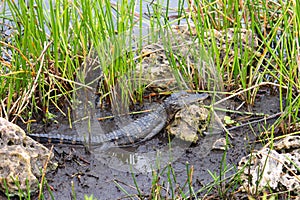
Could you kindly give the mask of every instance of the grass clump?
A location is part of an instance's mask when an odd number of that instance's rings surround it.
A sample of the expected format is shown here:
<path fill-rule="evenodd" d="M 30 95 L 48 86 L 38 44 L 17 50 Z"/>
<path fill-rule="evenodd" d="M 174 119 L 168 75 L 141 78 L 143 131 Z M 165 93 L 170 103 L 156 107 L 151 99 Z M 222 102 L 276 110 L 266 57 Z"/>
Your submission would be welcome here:
<path fill-rule="evenodd" d="M 134 57 L 130 50 L 133 46 L 140 48 L 144 42 L 142 29 L 146 23 L 153 34 L 149 38 L 155 38 L 158 33 L 152 30 L 167 29 L 171 24 L 184 23 L 181 19 L 186 19 L 194 24 L 196 33 L 199 39 L 199 45 L 206 49 L 213 58 L 216 72 L 220 74 L 225 82 L 226 89 L 233 92 L 246 89 L 264 82 L 277 82 L 280 95 L 287 98 L 287 109 L 292 110 L 296 106 L 294 101 L 295 91 L 299 84 L 296 74 L 298 64 L 296 59 L 298 54 L 296 35 L 298 30 L 296 5 L 292 2 L 284 3 L 254 1 L 245 1 L 240 4 L 234 1 L 229 1 L 225 3 L 204 1 L 196 1 L 187 5 L 190 11 L 185 11 L 183 2 L 178 2 L 178 8 L 174 9 L 169 7 L 169 1 L 165 4 L 155 3 L 149 4 L 148 15 L 153 16 L 148 20 L 140 13 L 136 12 L 138 6 L 133 2 L 122 1 L 114 4 L 108 1 L 96 2 L 85 0 L 77 2 L 63 1 L 57 1 L 47 4 L 42 1 L 32 0 L 28 2 L 8 2 L 4 4 L 4 8 L 2 13 L 3 29 L 9 29 L 9 36 L 3 37 L 1 43 L 4 54 L 1 64 L 2 72 L 1 78 L 2 110 L 1 115 L 16 119 L 20 117 L 25 121 L 31 118 L 35 118 L 34 113 L 42 113 L 47 119 L 51 114 L 48 106 L 53 105 L 62 112 L 62 107 L 66 103 L 62 100 L 73 98 L 71 94 L 79 81 L 81 76 L 78 71 L 91 55 L 99 56 L 101 67 L 108 85 L 107 92 L 116 85 L 116 81 L 130 72 L 135 64 Z M 241 94 L 241 98 L 250 104 L 254 104 L 256 95 L 260 87 L 258 86 Z M 172 13 L 177 13 L 177 18 L 173 21 L 168 19 Z M 191 72 L 185 71 L 186 67 L 182 67 L 185 77 L 189 77 Z M 133 94 L 134 87 L 130 85 L 127 89 Z M 174 65 L 175 58 L 170 57 L 170 63 Z M 292 121 L 297 121 L 297 116 L 291 115 Z M 133 34 L 134 27 L 141 28 Z M 281 108 L 284 112 L 284 105 L 281 100 Z M 133 38 L 137 38 L 137 43 L 132 42 Z M 194 79 L 196 85 L 201 81 Z M 26 109 L 27 116 L 22 115 Z M 172 51 L 166 45 L 167 51 Z M 256 13 L 250 12 L 256 9 Z M 164 40 L 172 40 L 172 37 Z M 96 55 L 90 51 L 96 51 Z"/>
<path fill-rule="evenodd" d="M 71 99 L 73 90 L 76 84 L 76 79 L 78 70 L 85 61 L 91 48 L 110 36 L 114 35 L 116 31 L 122 31 L 129 25 L 131 15 L 124 15 L 124 12 L 131 13 L 133 8 L 132 5 L 125 6 L 125 2 L 117 9 L 122 13 L 117 13 L 118 23 L 123 26 L 114 23 L 115 18 L 109 1 L 77 1 L 75 2 L 58 0 L 47 4 L 46 2 L 37 0 L 32 0 L 27 2 L 21 1 L 16 2 L 12 1 L 5 2 L 1 16 L 3 22 L 2 29 L 7 30 L 10 34 L 5 38 L 1 38 L 1 48 L 3 53 L 1 61 L 0 92 L 1 96 L 1 115 L 13 119 L 21 118 L 25 121 L 37 116 L 29 116 L 35 113 L 40 113 L 46 116 L 49 111 L 49 106 L 54 105 L 59 111 L 66 103 L 62 100 Z"/>

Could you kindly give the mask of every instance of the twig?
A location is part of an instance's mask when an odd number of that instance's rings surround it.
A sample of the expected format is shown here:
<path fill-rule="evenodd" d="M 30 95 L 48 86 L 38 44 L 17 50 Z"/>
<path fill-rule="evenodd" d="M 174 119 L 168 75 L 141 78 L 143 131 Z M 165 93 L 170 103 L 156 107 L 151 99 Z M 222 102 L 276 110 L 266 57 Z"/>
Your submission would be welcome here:
<path fill-rule="evenodd" d="M 261 119 L 256 120 L 246 123 L 236 126 L 226 129 L 229 131 L 239 128 L 252 124 L 261 122 L 262 121 L 269 120 L 277 117 L 281 115 L 283 113 L 281 112 L 274 114 L 267 117 L 265 117 Z"/>
<path fill-rule="evenodd" d="M 246 89 L 240 91 L 229 96 L 218 101 L 214 103 L 214 106 L 219 104 L 225 101 L 241 94 L 247 91 L 254 89 L 254 88 L 266 85 L 271 85 L 283 88 L 288 89 L 288 87 L 280 85 L 281 84 L 278 84 L 270 82 L 262 82 L 262 83 L 255 85 L 252 86 Z"/>
<path fill-rule="evenodd" d="M 41 199 L 42 192 L 43 186 L 44 181 L 46 172 L 47 171 L 47 167 L 50 160 L 51 156 L 53 152 L 53 147 L 54 147 L 52 144 L 49 155 L 43 167 L 43 169 L 40 183 L 39 192 L 38 199 Z"/>
<path fill-rule="evenodd" d="M 21 114 L 26 107 L 29 102 L 30 102 L 29 99 L 31 97 L 35 90 L 38 84 L 39 83 L 37 83 L 43 67 L 43 62 L 45 53 L 48 48 L 49 48 L 53 41 L 50 41 L 46 46 L 42 52 L 39 58 L 37 59 L 42 60 L 38 71 L 34 81 L 32 85 L 31 91 L 30 89 L 27 93 L 27 94 L 24 95 L 24 98 L 19 107 L 19 111 L 18 112 L 15 116 L 12 121 L 15 121 L 17 117 Z M 32 65 L 33 67 L 36 63 L 33 65 Z"/>

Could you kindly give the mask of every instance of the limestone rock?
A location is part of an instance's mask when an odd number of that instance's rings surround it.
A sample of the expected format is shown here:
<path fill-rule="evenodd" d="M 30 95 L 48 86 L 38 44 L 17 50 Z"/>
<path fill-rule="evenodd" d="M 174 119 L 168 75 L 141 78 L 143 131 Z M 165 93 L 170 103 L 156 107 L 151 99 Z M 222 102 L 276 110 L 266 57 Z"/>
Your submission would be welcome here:
<path fill-rule="evenodd" d="M 262 191 L 267 188 L 270 188 L 274 191 L 285 191 L 287 190 L 295 193 L 296 194 L 300 192 L 300 173 L 299 169 L 300 163 L 300 136 L 288 136 L 283 139 L 273 144 L 274 149 L 263 148 L 259 151 L 242 158 L 239 164 L 238 169 L 242 170 L 241 178 L 243 182 L 241 189 L 249 192 L 254 193 L 257 191 Z"/>
<path fill-rule="evenodd" d="M 27 184 L 32 192 L 36 192 L 38 189 L 38 180 L 41 176 L 41 171 L 49 158 L 49 161 L 47 171 L 56 168 L 56 164 L 51 161 L 51 158 L 53 158 L 53 153 L 51 152 L 44 146 L 27 136 L 23 130 L 18 126 L 10 122 L 3 118 L 0 118 L 0 185 L 0 189 L 4 192 L 7 188 L 11 195 L 17 195 L 19 189 L 27 192 Z M 18 186 L 16 185 L 16 181 L 20 185 Z"/>
<path fill-rule="evenodd" d="M 197 105 L 189 105 L 184 109 L 183 109 L 176 113 L 174 120 L 174 122 L 170 124 L 167 128 L 168 132 L 172 135 L 174 135 L 179 138 L 185 141 L 190 142 L 196 142 L 198 139 L 198 133 L 200 133 L 204 131 L 207 127 L 209 123 L 209 111 L 201 105 Z"/>

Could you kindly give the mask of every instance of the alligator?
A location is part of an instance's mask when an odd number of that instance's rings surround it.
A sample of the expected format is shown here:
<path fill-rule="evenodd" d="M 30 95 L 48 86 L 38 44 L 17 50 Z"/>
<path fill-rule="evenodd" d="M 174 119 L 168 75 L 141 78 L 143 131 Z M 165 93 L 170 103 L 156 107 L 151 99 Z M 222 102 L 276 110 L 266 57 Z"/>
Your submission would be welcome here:
<path fill-rule="evenodd" d="M 85 136 L 81 135 L 72 135 L 72 136 L 60 134 L 27 134 L 32 138 L 40 142 L 51 143 L 59 143 L 66 144 L 81 145 L 88 144 L 93 146 L 97 145 L 101 145 L 105 143 L 112 143 L 118 146 L 124 146 L 132 144 L 150 139 L 161 131 L 180 109 L 189 104 L 206 99 L 209 95 L 207 93 L 195 94 L 184 92 L 186 91 L 180 91 L 172 94 L 168 97 L 152 112 L 146 115 L 119 129 L 113 131 L 106 134 L 102 134 L 96 135 L 94 134 L 90 136 L 89 141 Z"/>

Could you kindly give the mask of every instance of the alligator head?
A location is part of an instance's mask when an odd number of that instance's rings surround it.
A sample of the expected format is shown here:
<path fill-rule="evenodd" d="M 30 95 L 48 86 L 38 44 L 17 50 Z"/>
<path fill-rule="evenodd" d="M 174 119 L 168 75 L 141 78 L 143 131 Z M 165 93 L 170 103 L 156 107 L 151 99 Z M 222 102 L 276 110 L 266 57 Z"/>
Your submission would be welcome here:
<path fill-rule="evenodd" d="M 188 93 L 184 91 L 179 91 L 181 92 L 174 93 L 164 101 L 164 105 L 167 111 L 170 115 L 174 114 L 181 109 L 190 104 L 194 102 L 197 102 L 205 99 L 209 96 L 208 95 L 207 93 L 196 94 L 198 93 L 192 94 L 194 93 Z"/>

